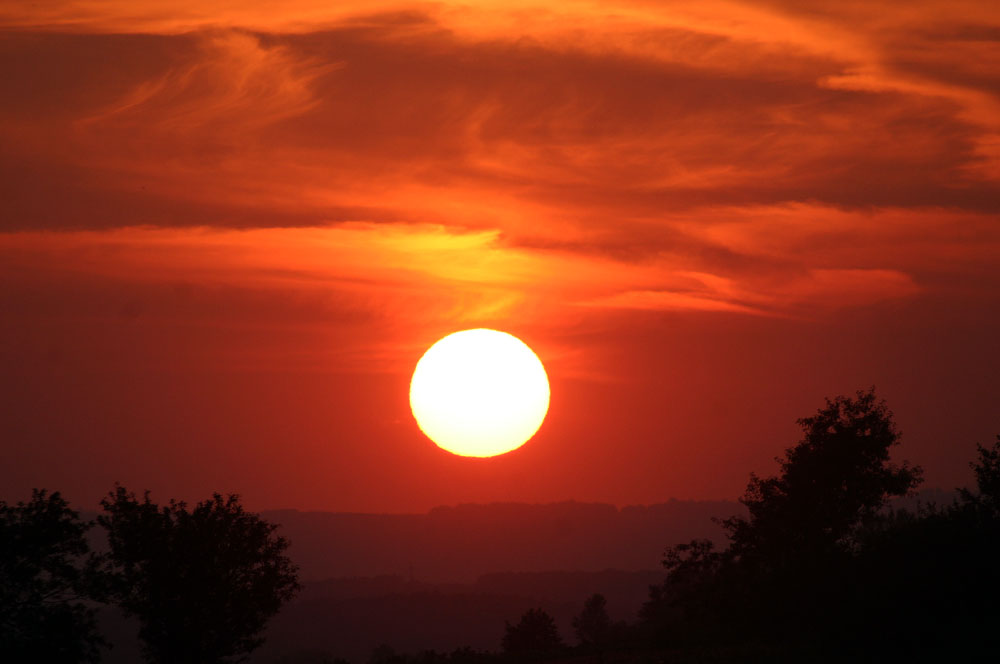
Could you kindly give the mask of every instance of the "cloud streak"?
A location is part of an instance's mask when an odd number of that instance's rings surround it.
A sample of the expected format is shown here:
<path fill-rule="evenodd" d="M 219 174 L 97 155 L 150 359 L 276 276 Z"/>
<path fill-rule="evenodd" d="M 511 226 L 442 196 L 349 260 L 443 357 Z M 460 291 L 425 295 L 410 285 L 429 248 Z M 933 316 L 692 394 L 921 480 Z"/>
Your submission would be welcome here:
<path fill-rule="evenodd" d="M 164 276 L 174 267 L 209 272 L 212 279 L 306 288 L 315 283 L 351 292 L 421 283 L 453 303 L 443 309 L 462 323 L 548 310 L 707 312 L 775 316 L 810 316 L 948 289 L 975 290 L 964 275 L 995 284 L 1000 182 L 996 175 L 997 106 L 995 69 L 1000 17 L 974 2 L 954 11 L 935 1 L 879 12 L 863 4 L 742 3 L 570 2 L 544 7 L 534 3 L 332 5 L 301 0 L 277 10 L 263 3 L 158 5 L 109 1 L 10 7 L 0 17 L 7 29 L 0 55 L 5 90 L 0 167 L 6 204 L 0 247 L 47 262 L 44 245 L 105 256 L 85 269 L 121 280 L 142 270 Z"/>

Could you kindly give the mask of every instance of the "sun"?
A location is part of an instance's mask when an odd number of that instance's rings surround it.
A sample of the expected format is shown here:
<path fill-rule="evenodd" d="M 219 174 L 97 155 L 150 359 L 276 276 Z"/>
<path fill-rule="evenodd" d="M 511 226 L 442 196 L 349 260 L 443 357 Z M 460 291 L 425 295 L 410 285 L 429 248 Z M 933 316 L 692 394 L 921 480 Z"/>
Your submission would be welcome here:
<path fill-rule="evenodd" d="M 547 414 L 550 398 L 549 382 L 544 367 L 535 353 L 521 340 L 504 332 L 480 328 L 457 332 L 440 339 L 428 349 L 417 363 L 410 385 L 410 405 L 418 426 L 439 447 L 457 455 L 475 457 L 491 457 L 509 452 L 521 446 L 537 432 Z"/>

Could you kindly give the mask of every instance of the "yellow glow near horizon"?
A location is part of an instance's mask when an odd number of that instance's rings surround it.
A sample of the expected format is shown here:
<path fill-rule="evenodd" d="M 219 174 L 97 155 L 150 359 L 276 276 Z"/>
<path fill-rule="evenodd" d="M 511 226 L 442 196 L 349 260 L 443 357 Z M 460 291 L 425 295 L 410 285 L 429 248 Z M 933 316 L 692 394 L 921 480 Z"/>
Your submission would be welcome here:
<path fill-rule="evenodd" d="M 410 386 L 410 406 L 420 429 L 441 448 L 460 456 L 491 457 L 511 451 L 521 446 L 535 434 L 543 422 L 549 406 L 550 390 L 546 373 L 540 360 L 528 346 L 512 335 L 494 330 L 480 328 L 457 332 L 443 338 L 430 347 L 417 363 Z"/>

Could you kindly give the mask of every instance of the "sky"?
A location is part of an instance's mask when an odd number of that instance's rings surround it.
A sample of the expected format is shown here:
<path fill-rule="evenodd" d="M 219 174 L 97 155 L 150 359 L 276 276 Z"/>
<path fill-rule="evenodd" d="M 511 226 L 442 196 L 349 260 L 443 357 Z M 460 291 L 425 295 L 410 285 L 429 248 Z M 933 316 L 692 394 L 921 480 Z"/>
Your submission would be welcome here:
<path fill-rule="evenodd" d="M 94 505 L 114 484 L 194 501 L 215 491 L 240 493 L 250 507 L 404 513 L 464 502 L 582 500 L 626 504 L 739 497 L 751 472 L 774 473 L 774 458 L 800 438 L 795 419 L 813 414 L 830 397 L 874 386 L 893 411 L 903 438 L 893 456 L 923 465 L 928 488 L 968 484 L 974 448 L 1000 432 L 1000 9 L 981 1 L 540 1 L 420 2 L 52 0 L 0 7 L 0 499 L 22 499 L 33 486 L 59 490 L 82 505 Z M 515 452 L 488 460 L 450 456 L 421 435 L 407 405 L 410 375 L 424 350 L 447 333 L 480 326 L 511 332 L 537 351 L 553 389 L 549 414 L 537 436 Z"/>

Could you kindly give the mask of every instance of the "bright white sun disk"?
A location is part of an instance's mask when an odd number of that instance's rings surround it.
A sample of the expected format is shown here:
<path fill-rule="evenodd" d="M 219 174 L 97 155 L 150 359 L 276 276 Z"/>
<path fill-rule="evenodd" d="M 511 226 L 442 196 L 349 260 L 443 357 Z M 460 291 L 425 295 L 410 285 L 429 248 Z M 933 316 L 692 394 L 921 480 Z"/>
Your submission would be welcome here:
<path fill-rule="evenodd" d="M 549 383 L 541 361 L 527 345 L 510 334 L 488 329 L 471 329 L 448 335 L 433 345 L 418 362 L 411 381 L 410 394 L 411 408 L 421 430 L 441 448 L 461 456 L 487 457 L 505 453 L 521 446 L 537 432 L 547 413 L 550 396 Z"/>

